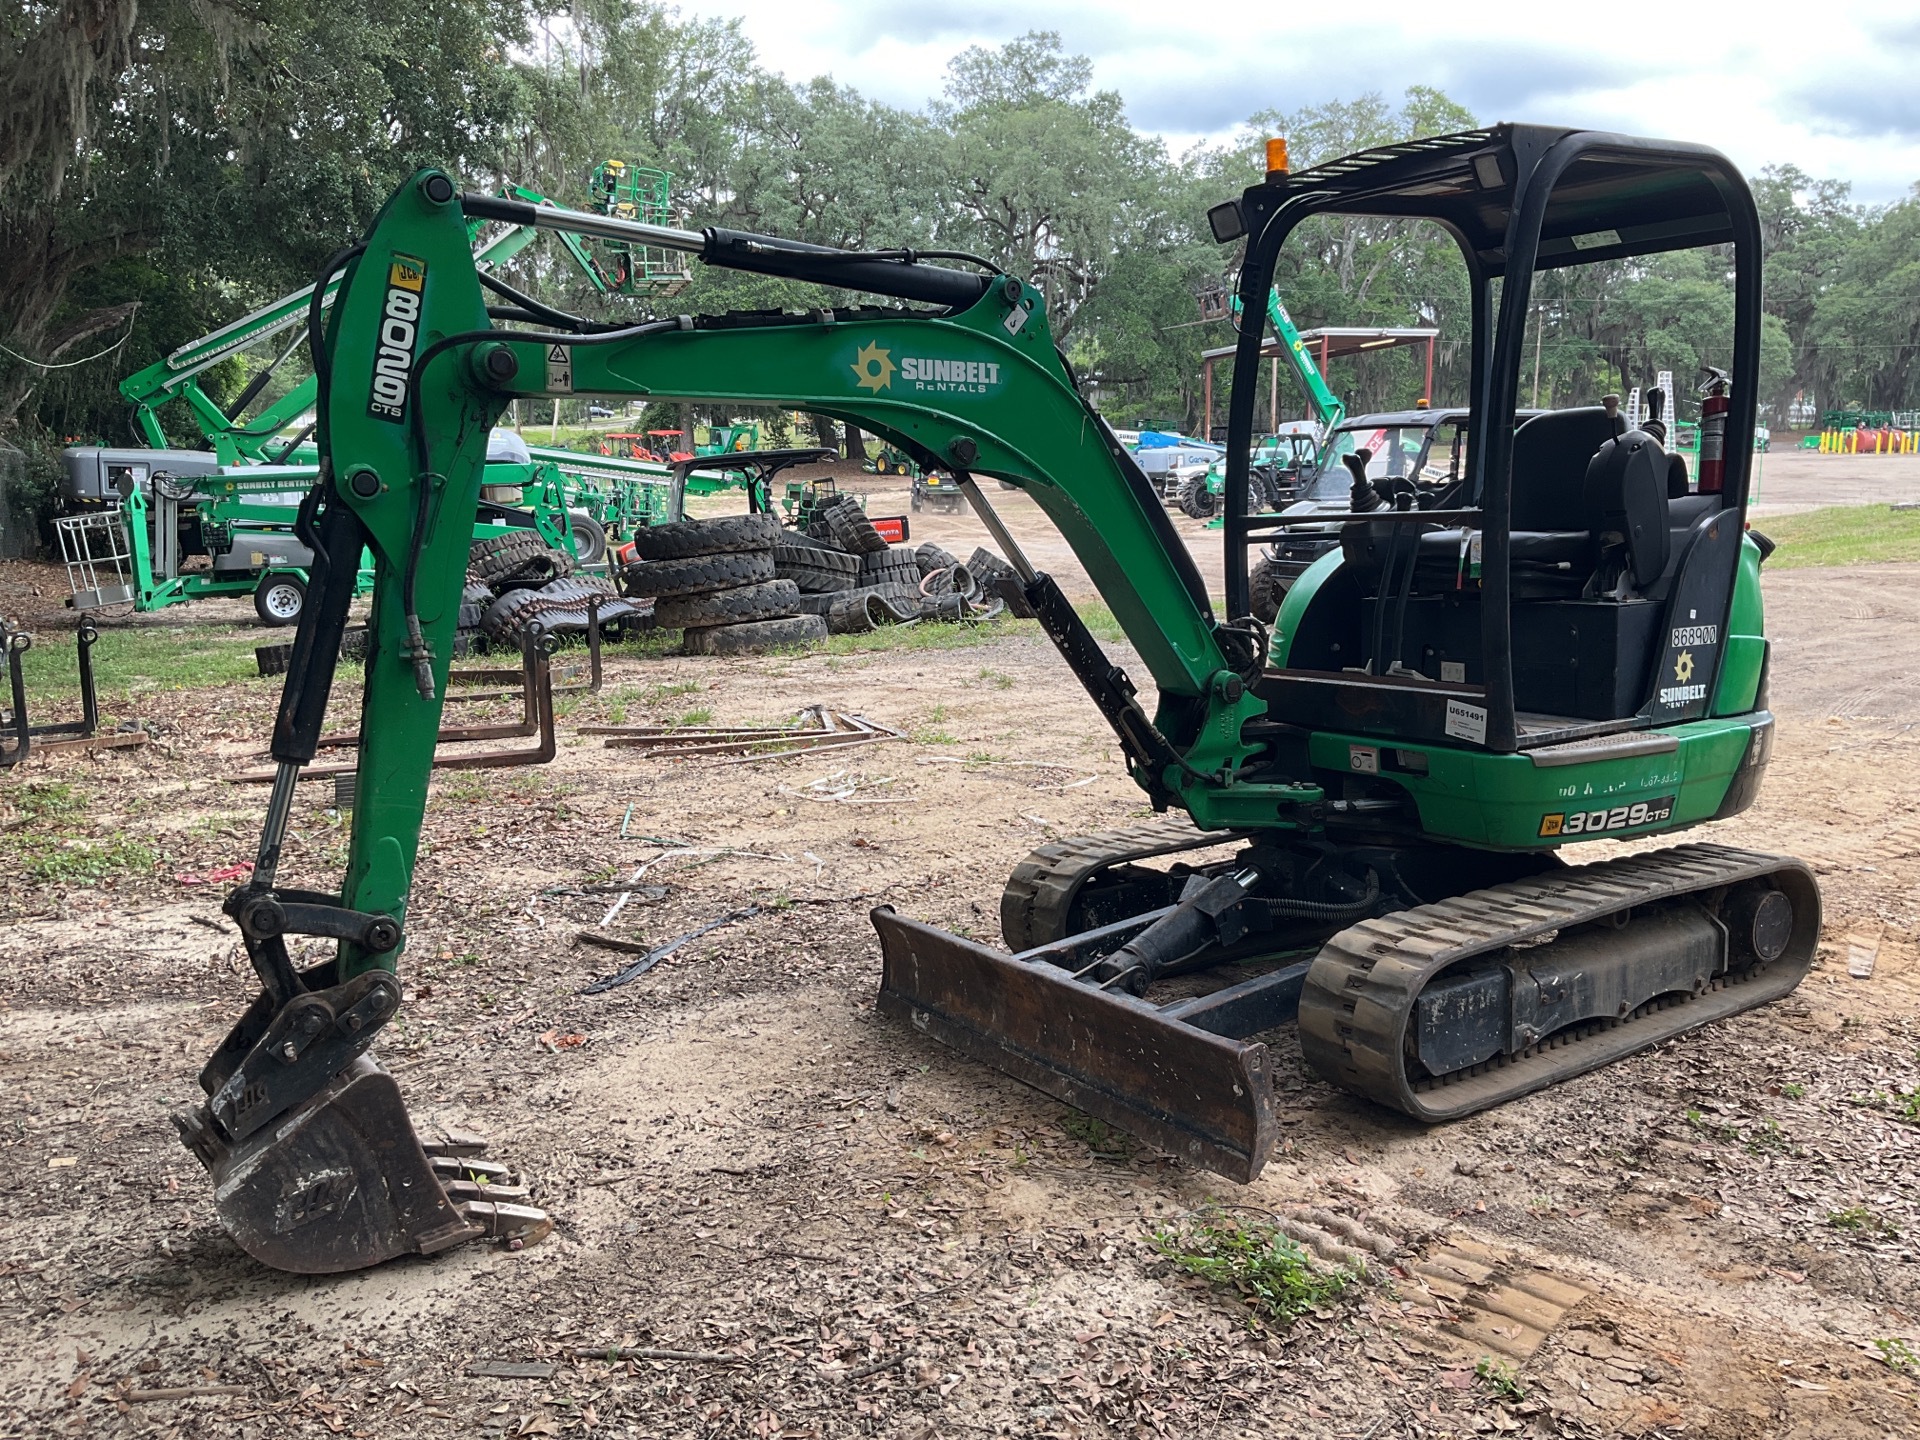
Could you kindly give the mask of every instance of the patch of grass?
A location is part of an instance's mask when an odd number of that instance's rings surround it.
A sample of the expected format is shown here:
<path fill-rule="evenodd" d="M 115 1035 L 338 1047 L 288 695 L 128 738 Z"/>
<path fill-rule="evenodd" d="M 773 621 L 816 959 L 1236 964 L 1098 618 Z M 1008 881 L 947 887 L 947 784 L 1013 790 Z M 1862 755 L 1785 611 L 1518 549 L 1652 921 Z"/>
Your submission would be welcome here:
<path fill-rule="evenodd" d="M 688 711 L 677 717 L 669 720 L 667 724 L 678 727 L 699 727 L 709 725 L 713 718 L 713 711 L 709 708 L 701 708 Z"/>
<path fill-rule="evenodd" d="M 1524 1400 L 1526 1391 L 1515 1368 L 1507 1362 L 1491 1356 L 1484 1356 L 1476 1363 L 1475 1374 L 1494 1394 L 1502 1399 L 1516 1403 Z"/>
<path fill-rule="evenodd" d="M 10 793 L 0 793 L 0 802 L 10 807 L 24 823 L 31 824 L 67 818 L 83 812 L 88 802 L 85 796 L 66 783 L 46 782 L 26 785 Z"/>
<path fill-rule="evenodd" d="M 1920 560 L 1920 511 L 1899 511 L 1877 505 L 1827 507 L 1794 515 L 1769 517 L 1758 526 L 1779 547 L 1766 564 L 1774 569 L 1848 565 Z"/>
<path fill-rule="evenodd" d="M 1152 1246 L 1181 1271 L 1234 1290 L 1256 1314 L 1284 1327 L 1302 1316 L 1329 1307 L 1360 1278 L 1357 1270 L 1323 1268 L 1272 1222 L 1243 1220 L 1218 1210 L 1206 1210 L 1154 1233 Z"/>
<path fill-rule="evenodd" d="M 980 681 L 997 689 L 1004 690 L 1012 688 L 1015 682 L 1011 676 L 1004 673 L 987 667 L 982 667 L 979 671 L 977 677 Z"/>
<path fill-rule="evenodd" d="M 1795 1082 L 1781 1086 L 1781 1094 L 1785 1097 L 1791 1099 L 1799 1099 L 1804 1098 L 1807 1092 L 1806 1087 L 1802 1084 Z"/>
<path fill-rule="evenodd" d="M 1769 1152 L 1793 1154 L 1797 1148 L 1778 1122 L 1769 1117 L 1763 1117 L 1744 1132 L 1744 1148 L 1751 1154 L 1756 1155 Z"/>
<path fill-rule="evenodd" d="M 1844 1097 L 1847 1104 L 1860 1108 L 1887 1110 L 1894 1119 L 1913 1125 L 1920 1125 L 1920 1086 L 1908 1092 L 1896 1088 L 1890 1093 L 1877 1089 L 1865 1092 L 1857 1092 Z"/>
<path fill-rule="evenodd" d="M 1070 1135 L 1084 1143 L 1097 1157 L 1123 1159 L 1132 1153 L 1133 1143 L 1129 1136 L 1097 1118 L 1074 1111 L 1062 1120 L 1062 1127 Z"/>
<path fill-rule="evenodd" d="M 696 681 L 653 684 L 633 694 L 645 703 L 651 705 L 698 692 L 702 687 L 701 683 Z"/>
<path fill-rule="evenodd" d="M 157 862 L 157 854 L 148 846 L 125 839 L 94 840 L 75 837 L 20 837 L 7 844 L 8 865 L 15 866 L 33 882 L 48 884 L 90 884 L 121 874 L 150 871 Z"/>
<path fill-rule="evenodd" d="M 152 847 L 117 836 L 103 838 L 75 833 L 71 823 L 88 809 L 89 796 L 68 783 L 40 781 L 0 795 L 0 813 L 14 816 L 7 833 L 0 833 L 0 874 L 18 874 L 30 883 L 89 885 L 118 875 L 150 871 L 159 859 Z"/>
<path fill-rule="evenodd" d="M 1003 618 L 989 622 L 965 623 L 920 622 L 903 626 L 886 626 L 866 633 L 829 635 L 820 653 L 833 656 L 878 652 L 947 650 L 973 647 L 990 643 L 1012 635 L 1040 635 L 1037 622 L 1012 621 Z"/>
<path fill-rule="evenodd" d="M 434 788 L 440 798 L 460 803 L 480 803 L 486 801 L 491 793 L 485 781 L 470 773 L 450 771 L 434 779 Z"/>
<path fill-rule="evenodd" d="M 1880 1358 L 1889 1368 L 1913 1378 L 1920 1378 L 1920 1357 L 1905 1340 L 1897 1337 L 1875 1339 L 1872 1343 Z"/>
<path fill-rule="evenodd" d="M 104 720 L 137 713 L 140 697 L 153 693 L 213 688 L 241 680 L 260 681 L 254 647 L 285 642 L 287 635 L 260 627 L 217 627 L 204 625 L 144 624 L 102 629 L 92 653 Z M 43 709 L 45 703 L 77 699 L 79 691 L 74 642 L 68 633 L 50 632 L 38 636 L 24 663 L 30 713 Z M 279 686 L 279 677 L 261 683 Z M 47 720 L 67 718 L 48 714 Z"/>
<path fill-rule="evenodd" d="M 1869 1207 L 1863 1204 L 1827 1212 L 1826 1222 L 1831 1228 L 1864 1237 L 1885 1236 L 1891 1238 L 1897 1237 L 1900 1233 L 1897 1227 Z"/>

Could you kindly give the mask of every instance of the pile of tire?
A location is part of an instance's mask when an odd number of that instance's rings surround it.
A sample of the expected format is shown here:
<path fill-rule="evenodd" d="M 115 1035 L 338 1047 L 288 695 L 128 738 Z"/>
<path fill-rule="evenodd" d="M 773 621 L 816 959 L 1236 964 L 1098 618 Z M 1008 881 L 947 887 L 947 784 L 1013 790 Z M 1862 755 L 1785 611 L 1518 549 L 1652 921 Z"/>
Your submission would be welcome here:
<path fill-rule="evenodd" d="M 576 576 L 554 579 L 539 587 L 515 589 L 486 603 L 479 618 L 479 628 L 492 640 L 517 645 L 536 621 L 545 633 L 587 629 L 597 607 L 597 620 L 603 627 L 640 614 L 633 601 L 620 597 L 611 583 L 599 576 Z M 463 602 L 462 621 L 468 617 L 469 609 Z"/>
<path fill-rule="evenodd" d="M 789 535 L 775 547 L 776 575 L 793 580 L 801 592 L 799 603 L 803 611 L 823 617 L 830 633 L 855 633 L 921 619 L 953 620 L 989 618 L 1001 608 L 997 599 L 983 601 L 974 572 L 937 544 L 871 546 L 856 554 L 830 547 L 827 541 L 814 537 Z"/>
<path fill-rule="evenodd" d="M 660 524 L 642 529 L 633 536 L 637 558 L 626 567 L 623 578 L 627 595 L 652 599 L 654 620 L 658 628 L 683 630 L 683 653 L 721 656 L 751 654 L 814 643 L 828 634 L 825 618 L 801 609 L 801 588 L 795 579 L 777 573 L 776 548 L 790 538 L 775 515 L 754 514 Z"/>
<path fill-rule="evenodd" d="M 620 596 L 613 585 L 600 576 L 578 575 L 573 555 L 549 546 L 535 529 L 518 529 L 472 543 L 459 618 L 459 632 L 517 646 L 531 624 L 537 621 L 547 633 L 587 629 L 596 602 L 600 625 L 645 618 L 646 607 Z"/>
<path fill-rule="evenodd" d="M 1004 559 L 983 547 L 977 547 L 967 562 L 967 569 L 982 595 L 1000 601 L 1014 618 L 1031 619 L 1038 617 L 1027 599 L 1017 573 Z"/>
<path fill-rule="evenodd" d="M 889 543 L 874 526 L 853 495 L 835 495 L 814 506 L 809 515 L 806 531 L 809 537 L 850 554 L 865 555 L 887 551 Z"/>

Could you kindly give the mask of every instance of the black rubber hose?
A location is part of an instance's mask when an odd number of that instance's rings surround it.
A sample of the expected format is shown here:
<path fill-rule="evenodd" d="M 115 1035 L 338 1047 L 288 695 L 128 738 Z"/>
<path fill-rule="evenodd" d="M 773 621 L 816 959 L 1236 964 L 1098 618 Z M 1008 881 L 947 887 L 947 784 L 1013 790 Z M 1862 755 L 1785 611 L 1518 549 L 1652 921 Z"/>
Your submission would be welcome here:
<path fill-rule="evenodd" d="M 315 426 L 320 435 L 323 452 L 328 434 L 328 407 L 330 395 L 331 361 L 326 351 L 322 318 L 323 304 L 326 285 L 333 275 L 365 252 L 365 243 L 340 248 L 330 257 L 317 274 L 309 304 L 307 318 L 307 336 L 310 358 L 316 382 Z"/>
<path fill-rule="evenodd" d="M 1377 874 L 1369 868 L 1365 893 L 1360 899 L 1349 902 L 1320 902 L 1289 898 L 1250 897 L 1249 903 L 1261 906 L 1271 914 L 1317 920 L 1340 921 L 1364 918 L 1377 903 L 1380 895 L 1380 886 Z"/>

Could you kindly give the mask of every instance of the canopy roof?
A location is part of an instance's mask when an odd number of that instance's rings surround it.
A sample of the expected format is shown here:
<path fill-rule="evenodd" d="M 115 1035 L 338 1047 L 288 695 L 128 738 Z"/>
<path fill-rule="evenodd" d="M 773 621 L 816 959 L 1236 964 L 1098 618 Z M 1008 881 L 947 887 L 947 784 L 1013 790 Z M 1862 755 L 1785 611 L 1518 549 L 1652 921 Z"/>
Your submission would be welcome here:
<path fill-rule="evenodd" d="M 1549 268 L 1733 241 L 1734 225 L 1722 186 L 1741 183 L 1729 160 L 1708 146 L 1588 133 L 1589 148 L 1568 166 L 1547 201 L 1536 268 Z M 1458 232 L 1493 276 L 1504 271 L 1506 231 L 1518 177 L 1528 174 L 1554 144 L 1578 131 L 1556 127 L 1502 124 L 1487 128 L 1366 150 L 1274 180 L 1289 210 L 1298 205 L 1308 213 L 1425 217 L 1440 220 Z"/>

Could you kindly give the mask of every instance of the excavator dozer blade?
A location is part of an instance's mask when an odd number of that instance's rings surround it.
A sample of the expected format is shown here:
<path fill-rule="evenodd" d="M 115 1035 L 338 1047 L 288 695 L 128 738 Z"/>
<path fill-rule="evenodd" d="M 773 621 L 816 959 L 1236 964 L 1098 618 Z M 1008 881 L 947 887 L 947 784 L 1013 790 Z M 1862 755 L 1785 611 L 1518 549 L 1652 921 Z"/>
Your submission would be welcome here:
<path fill-rule="evenodd" d="M 1267 1047 L 1224 1037 L 1175 1020 L 1144 1001 L 1073 979 L 1069 972 L 1047 963 L 1027 961 L 899 916 L 888 906 L 871 913 L 882 944 L 883 970 L 877 1005 L 882 1012 L 1175 1156 L 1243 1183 L 1258 1175 L 1273 1144 L 1275 1131 Z"/>
<path fill-rule="evenodd" d="M 222 1137 L 201 1109 L 179 1119 L 182 1136 L 213 1177 L 216 1213 L 227 1231 L 246 1253 L 274 1268 L 296 1273 L 335 1273 L 363 1268 L 406 1254 L 430 1255 L 464 1241 L 494 1235 L 524 1244 L 544 1237 L 552 1223 L 543 1211 L 503 1200 L 454 1198 L 448 1191 L 481 1197 L 501 1167 L 476 1164 L 465 1179 L 448 1157 L 471 1154 L 478 1145 L 425 1146 L 415 1133 L 395 1081 L 371 1059 L 361 1055 L 315 1096 L 236 1143 Z M 445 1186 L 429 1151 L 439 1156 L 449 1184 Z M 516 1186 L 507 1186 L 515 1201 L 525 1194 Z"/>

